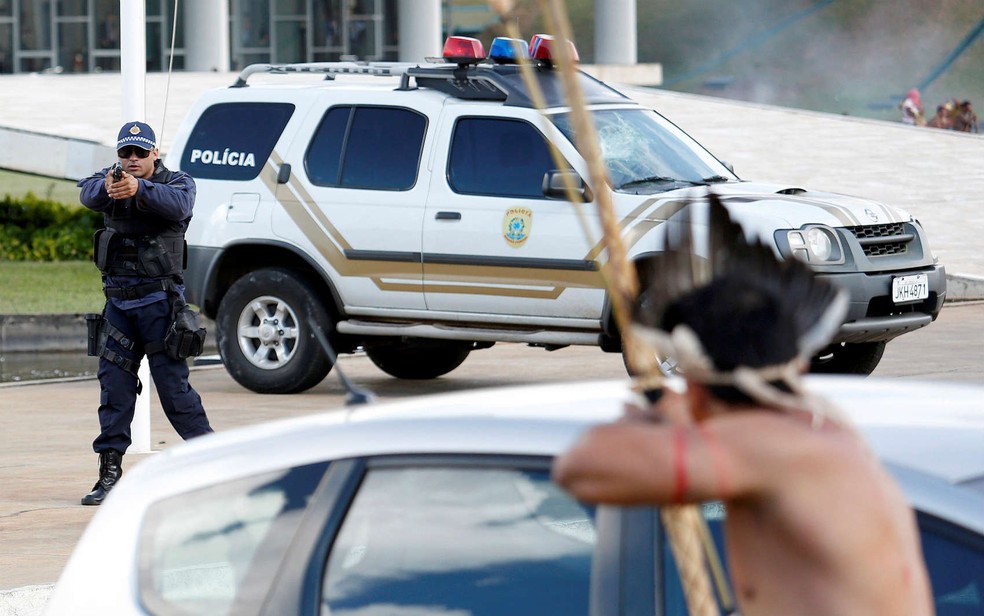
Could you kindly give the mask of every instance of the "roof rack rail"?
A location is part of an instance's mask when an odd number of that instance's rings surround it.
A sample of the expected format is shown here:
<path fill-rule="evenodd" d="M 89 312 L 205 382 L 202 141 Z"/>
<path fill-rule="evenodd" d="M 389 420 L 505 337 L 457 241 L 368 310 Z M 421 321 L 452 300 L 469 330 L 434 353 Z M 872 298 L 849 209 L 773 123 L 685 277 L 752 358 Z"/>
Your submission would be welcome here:
<path fill-rule="evenodd" d="M 415 63 L 380 62 L 320 62 L 316 63 L 270 64 L 250 64 L 241 71 L 236 81 L 231 87 L 246 87 L 249 77 L 257 73 L 277 74 L 300 73 L 318 73 L 325 74 L 327 79 L 333 79 L 335 75 L 341 74 L 383 76 L 401 76 L 409 69 L 419 65 Z"/>

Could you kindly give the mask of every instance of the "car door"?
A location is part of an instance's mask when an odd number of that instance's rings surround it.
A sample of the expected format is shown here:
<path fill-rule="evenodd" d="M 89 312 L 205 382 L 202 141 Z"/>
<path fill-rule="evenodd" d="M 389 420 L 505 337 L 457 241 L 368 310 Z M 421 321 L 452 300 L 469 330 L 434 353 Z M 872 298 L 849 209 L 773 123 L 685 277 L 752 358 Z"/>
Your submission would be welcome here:
<path fill-rule="evenodd" d="M 423 261 L 425 296 L 428 311 L 454 313 L 455 320 L 494 321 L 519 314 L 527 324 L 546 319 L 572 319 L 563 326 L 596 328 L 601 316 L 604 294 L 596 262 L 598 243 L 587 238 L 576 208 L 580 207 L 591 228 L 596 228 L 593 204 L 576 206 L 562 199 L 544 197 L 542 185 L 545 172 L 557 167 L 550 154 L 543 128 L 560 135 L 531 111 L 499 106 L 494 116 L 485 108 L 480 116 L 472 106 L 448 104 L 442 118 L 432 184 L 423 226 Z M 563 158 L 576 162 L 577 155 L 570 143 L 560 137 Z"/>
<path fill-rule="evenodd" d="M 332 105 L 317 107 L 309 116 L 301 133 L 311 135 L 310 139 L 296 139 L 284 162 L 290 165 L 289 174 L 281 174 L 276 196 L 287 216 L 275 217 L 274 233 L 304 247 L 319 259 L 325 270 L 334 276 L 335 288 L 350 314 L 399 309 L 418 310 L 423 308 L 420 236 L 428 182 L 422 167 L 431 122 L 425 105 L 401 105 L 399 93 L 392 93 L 393 104 L 379 105 L 370 93 L 354 92 L 347 97 L 332 97 Z"/>

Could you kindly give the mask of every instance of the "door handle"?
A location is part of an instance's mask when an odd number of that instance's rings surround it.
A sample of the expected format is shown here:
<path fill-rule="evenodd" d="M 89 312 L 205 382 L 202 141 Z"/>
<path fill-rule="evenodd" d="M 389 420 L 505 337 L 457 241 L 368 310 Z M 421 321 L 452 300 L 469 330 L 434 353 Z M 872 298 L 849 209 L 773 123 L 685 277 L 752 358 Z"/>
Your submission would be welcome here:
<path fill-rule="evenodd" d="M 435 217 L 436 220 L 460 220 L 462 217 L 460 212 L 438 211 Z"/>

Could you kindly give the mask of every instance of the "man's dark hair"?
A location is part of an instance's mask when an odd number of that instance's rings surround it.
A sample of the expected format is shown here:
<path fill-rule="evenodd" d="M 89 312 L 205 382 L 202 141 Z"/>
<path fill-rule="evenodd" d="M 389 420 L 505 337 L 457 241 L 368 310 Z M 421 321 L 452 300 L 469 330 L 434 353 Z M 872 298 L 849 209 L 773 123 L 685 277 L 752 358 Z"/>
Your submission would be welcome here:
<path fill-rule="evenodd" d="M 773 289 L 755 286 L 754 281 L 731 277 L 717 279 L 670 304 L 660 322 L 660 329 L 671 331 L 678 325 L 685 325 L 694 331 L 717 370 L 730 372 L 739 366 L 758 368 L 786 363 L 797 355 L 796 341 L 797 335 L 793 320 Z"/>

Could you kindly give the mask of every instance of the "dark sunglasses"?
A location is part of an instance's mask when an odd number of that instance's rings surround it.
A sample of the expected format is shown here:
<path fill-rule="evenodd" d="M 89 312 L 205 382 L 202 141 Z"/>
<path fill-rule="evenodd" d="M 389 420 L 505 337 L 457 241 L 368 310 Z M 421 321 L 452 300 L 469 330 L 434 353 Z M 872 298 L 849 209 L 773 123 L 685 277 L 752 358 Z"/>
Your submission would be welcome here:
<path fill-rule="evenodd" d="M 136 156 L 141 159 L 146 158 L 150 155 L 150 151 L 134 146 L 127 146 L 118 150 L 118 157 L 127 159 L 131 157 L 132 154 L 136 153 Z"/>

